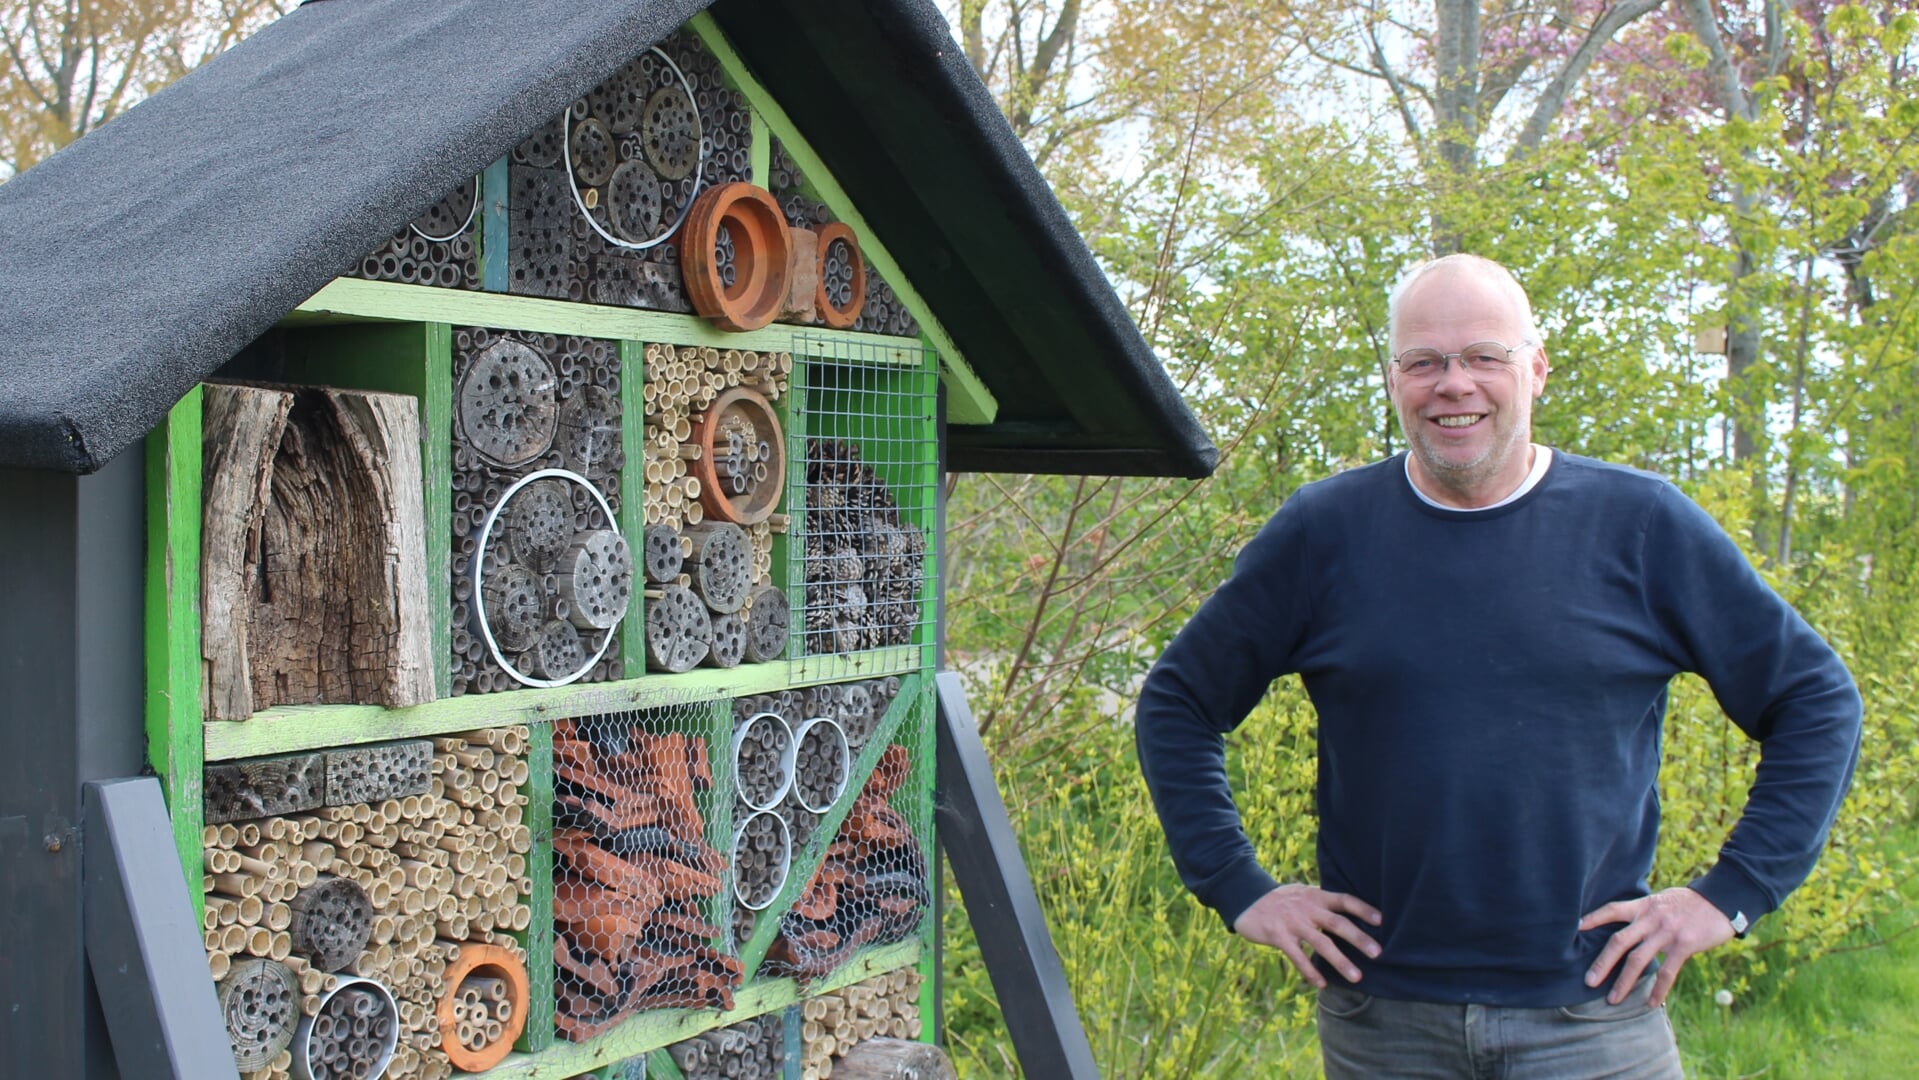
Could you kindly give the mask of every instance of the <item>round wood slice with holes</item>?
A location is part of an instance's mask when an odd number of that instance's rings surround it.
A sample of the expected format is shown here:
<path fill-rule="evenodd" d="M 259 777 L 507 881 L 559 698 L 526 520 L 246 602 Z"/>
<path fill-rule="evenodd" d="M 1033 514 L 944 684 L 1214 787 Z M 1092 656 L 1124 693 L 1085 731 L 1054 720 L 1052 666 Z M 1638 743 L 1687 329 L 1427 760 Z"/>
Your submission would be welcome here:
<path fill-rule="evenodd" d="M 685 672 L 698 665 L 709 650 L 712 637 L 712 622 L 706 605 L 687 587 L 669 584 L 645 606 L 647 664 L 650 669 L 672 673 Z"/>
<path fill-rule="evenodd" d="M 681 572 L 685 556 L 679 531 L 667 524 L 645 527 L 642 559 L 647 580 L 656 584 L 663 584 L 674 581 Z"/>
<path fill-rule="evenodd" d="M 557 377 L 550 363 L 530 346 L 509 338 L 495 339 L 470 362 L 455 392 L 456 417 L 461 434 L 474 451 L 491 464 L 509 468 L 522 466 L 548 451 L 558 427 Z"/>
<path fill-rule="evenodd" d="M 626 614 L 631 594 L 633 569 L 630 551 L 624 538 L 610 528 L 577 535 L 574 543 L 560 560 L 558 570 L 558 591 L 568 607 L 568 619 L 579 629 L 606 630 L 617 624 Z"/>
<path fill-rule="evenodd" d="M 722 521 L 701 523 L 689 527 L 684 534 L 693 544 L 685 565 L 690 569 L 693 590 L 708 607 L 719 613 L 730 614 L 739 612 L 745 603 L 751 586 L 753 555 L 751 541 L 745 530 L 738 525 Z"/>
<path fill-rule="evenodd" d="M 790 621 L 790 606 L 784 592 L 771 585 L 760 585 L 751 591 L 745 643 L 745 661 L 754 663 L 767 662 L 778 658 L 787 647 Z"/>
<path fill-rule="evenodd" d="M 701 662 L 703 666 L 723 668 L 737 667 L 745 658 L 747 638 L 747 622 L 741 615 L 736 613 L 716 613 L 712 618 L 712 642 L 707 656 Z"/>
<path fill-rule="evenodd" d="M 698 480 L 700 505 L 708 518 L 742 525 L 754 525 L 772 516 L 781 498 L 785 482 L 786 456 L 781 425 L 771 403 L 764 396 L 741 386 L 723 391 L 694 421 L 694 439 L 701 452 L 690 464 L 692 476 Z"/>
<path fill-rule="evenodd" d="M 339 972 L 352 963 L 366 946 L 371 933 L 374 909 L 366 893 L 355 881 L 332 875 L 320 875 L 314 884 L 297 892 L 289 903 L 292 915 L 288 928 L 294 952 L 308 959 L 314 967 L 323 972 Z"/>
<path fill-rule="evenodd" d="M 300 1015 L 301 995 L 296 978 L 289 968 L 270 959 L 249 957 L 234 961 L 226 977 L 218 984 L 218 1001 L 238 1069 L 249 1072 L 266 1068 L 292 1041 Z"/>

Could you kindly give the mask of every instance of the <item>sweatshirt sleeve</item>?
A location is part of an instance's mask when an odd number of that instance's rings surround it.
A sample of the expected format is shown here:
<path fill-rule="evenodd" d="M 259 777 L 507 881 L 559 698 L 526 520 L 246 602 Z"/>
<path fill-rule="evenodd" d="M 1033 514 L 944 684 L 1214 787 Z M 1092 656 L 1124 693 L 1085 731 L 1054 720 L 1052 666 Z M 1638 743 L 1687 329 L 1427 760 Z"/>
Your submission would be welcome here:
<path fill-rule="evenodd" d="M 1745 808 L 1721 850 L 1717 863 L 1690 885 L 1743 929 L 1773 909 L 1811 872 L 1846 793 L 1859 752 L 1863 705 L 1851 675 L 1833 649 L 1759 576 L 1739 548 L 1707 513 L 1669 484 L 1662 484 L 1644 539 L 1646 603 L 1678 666 L 1705 678 L 1729 719 L 1761 745 L 1761 757 Z"/>
<path fill-rule="evenodd" d="M 1234 573 L 1204 604 L 1157 661 L 1144 682 L 1136 711 L 1136 741 L 1140 764 L 1181 879 L 1202 903 L 1215 909 L 1227 925 L 1278 884 L 1258 863 L 1228 786 L 1223 735 L 1237 727 L 1262 698 L 1272 680 L 1295 669 L 1293 655 L 1311 614 L 1303 491 L 1295 493 L 1238 556 Z"/>

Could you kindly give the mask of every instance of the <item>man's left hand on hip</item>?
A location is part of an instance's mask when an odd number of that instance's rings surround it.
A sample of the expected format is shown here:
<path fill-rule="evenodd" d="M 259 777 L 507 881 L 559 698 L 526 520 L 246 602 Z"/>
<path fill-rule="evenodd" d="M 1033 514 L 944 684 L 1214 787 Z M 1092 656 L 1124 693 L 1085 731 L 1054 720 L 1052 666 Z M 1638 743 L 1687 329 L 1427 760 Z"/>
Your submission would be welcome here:
<path fill-rule="evenodd" d="M 1616 965 L 1625 958 L 1608 998 L 1614 1005 L 1624 1000 L 1649 964 L 1663 952 L 1665 961 L 1657 972 L 1650 1000 L 1654 1006 L 1663 1005 L 1683 965 L 1690 957 L 1727 942 L 1736 932 L 1730 920 L 1717 907 L 1689 887 L 1674 887 L 1636 900 L 1611 902 L 1586 915 L 1578 925 L 1581 932 L 1616 923 L 1628 924 L 1613 935 L 1587 973 L 1586 985 L 1596 987 L 1603 984 Z"/>

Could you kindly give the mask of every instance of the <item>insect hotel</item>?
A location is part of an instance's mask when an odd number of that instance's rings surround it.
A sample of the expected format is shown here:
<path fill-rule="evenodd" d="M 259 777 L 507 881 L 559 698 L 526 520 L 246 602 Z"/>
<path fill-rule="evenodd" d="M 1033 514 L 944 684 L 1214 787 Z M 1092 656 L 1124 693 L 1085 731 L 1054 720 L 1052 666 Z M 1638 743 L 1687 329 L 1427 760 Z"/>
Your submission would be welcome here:
<path fill-rule="evenodd" d="M 920 0 L 397 4 L 332 0 L 308 4 L 29 172 L 0 185 L 0 583 L 0 715 L 0 1074 L 13 1076 L 699 1078 L 872 1076 L 862 1045 L 936 1042 L 941 858 L 966 894 L 1019 1051 L 1031 1075 L 1089 1075 L 1090 1060 L 956 682 L 940 674 L 944 477 L 967 470 L 1204 476 L 1214 452 L 933 8 Z"/>

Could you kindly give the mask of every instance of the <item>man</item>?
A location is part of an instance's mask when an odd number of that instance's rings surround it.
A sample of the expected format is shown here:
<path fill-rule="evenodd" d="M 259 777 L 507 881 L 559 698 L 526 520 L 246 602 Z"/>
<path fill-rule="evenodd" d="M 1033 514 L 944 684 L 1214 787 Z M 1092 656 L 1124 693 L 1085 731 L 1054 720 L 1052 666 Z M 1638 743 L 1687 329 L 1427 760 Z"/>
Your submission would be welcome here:
<path fill-rule="evenodd" d="M 1531 407 L 1548 380 L 1548 356 L 1524 291 L 1502 266 L 1459 254 L 1415 267 L 1394 291 L 1388 314 L 1393 357 L 1386 385 L 1411 452 L 1299 488 L 1239 556 L 1235 572 L 1180 633 L 1144 683 L 1136 717 L 1141 763 L 1183 881 L 1244 938 L 1281 950 L 1320 993 L 1320 1037 L 1328 1076 L 1680 1077 L 1663 1003 L 1684 961 L 1729 939 L 1776 906 L 1810 871 L 1849 782 L 1860 734 L 1860 697 L 1839 658 L 1761 579 L 1710 517 L 1663 479 L 1531 444 Z M 1748 805 L 1711 870 L 1688 886 L 1648 891 L 1657 830 L 1659 739 L 1669 678 L 1685 670 L 1704 676 L 1733 722 L 1763 745 Z M 1276 676 L 1298 672 L 1318 711 L 1318 884 L 1277 884 L 1257 863 L 1226 784 L 1222 734 L 1240 724 Z"/>

